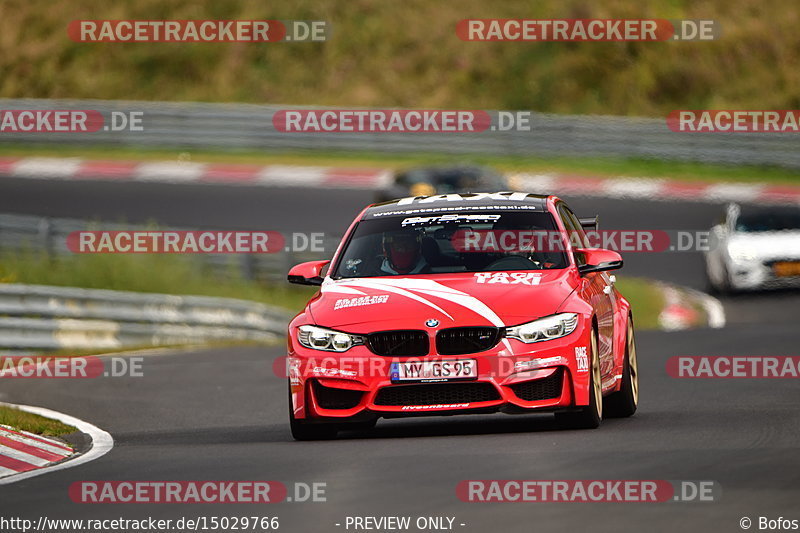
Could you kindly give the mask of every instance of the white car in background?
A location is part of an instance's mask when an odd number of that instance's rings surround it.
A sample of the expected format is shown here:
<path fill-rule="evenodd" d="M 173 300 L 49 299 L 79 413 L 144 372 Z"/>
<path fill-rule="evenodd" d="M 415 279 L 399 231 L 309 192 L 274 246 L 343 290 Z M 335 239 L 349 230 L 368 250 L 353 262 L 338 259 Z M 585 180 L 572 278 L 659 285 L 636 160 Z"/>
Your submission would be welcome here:
<path fill-rule="evenodd" d="M 712 290 L 723 293 L 750 290 L 790 287 L 800 287 L 800 207 L 778 206 L 741 206 L 737 204 L 728 204 L 724 220 L 711 229 L 711 247 L 705 254 L 707 275 Z"/>

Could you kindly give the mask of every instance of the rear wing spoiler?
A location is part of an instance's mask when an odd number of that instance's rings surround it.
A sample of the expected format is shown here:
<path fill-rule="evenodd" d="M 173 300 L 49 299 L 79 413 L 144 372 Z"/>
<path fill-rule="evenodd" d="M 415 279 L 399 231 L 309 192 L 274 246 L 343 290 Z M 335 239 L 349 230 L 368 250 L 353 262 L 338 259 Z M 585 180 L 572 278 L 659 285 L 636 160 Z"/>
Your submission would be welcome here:
<path fill-rule="evenodd" d="M 597 216 L 586 218 L 579 218 L 579 221 L 582 227 L 585 231 L 598 231 L 599 225 L 599 215 L 595 215 Z"/>

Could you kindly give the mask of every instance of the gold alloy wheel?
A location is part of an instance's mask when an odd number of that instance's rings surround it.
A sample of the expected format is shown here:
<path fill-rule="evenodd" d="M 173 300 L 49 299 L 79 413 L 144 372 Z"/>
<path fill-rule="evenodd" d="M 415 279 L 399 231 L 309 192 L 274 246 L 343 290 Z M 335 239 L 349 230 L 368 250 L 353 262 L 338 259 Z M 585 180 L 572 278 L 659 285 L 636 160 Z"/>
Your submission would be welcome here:
<path fill-rule="evenodd" d="M 595 398 L 595 408 L 598 419 L 602 419 L 603 404 L 602 389 L 602 383 L 599 360 L 597 334 L 593 330 L 591 337 L 591 356 L 593 393 Z"/>
<path fill-rule="evenodd" d="M 639 383 L 638 382 L 638 366 L 633 327 L 629 319 L 628 326 L 627 345 L 628 367 L 629 371 L 632 395 L 634 406 L 638 406 Z"/>

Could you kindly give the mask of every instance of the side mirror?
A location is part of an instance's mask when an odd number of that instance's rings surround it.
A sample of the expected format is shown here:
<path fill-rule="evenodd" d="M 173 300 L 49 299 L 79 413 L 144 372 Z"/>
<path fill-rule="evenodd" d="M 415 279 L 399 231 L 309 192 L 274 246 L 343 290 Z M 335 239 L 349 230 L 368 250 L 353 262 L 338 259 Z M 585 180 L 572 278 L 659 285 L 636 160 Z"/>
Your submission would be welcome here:
<path fill-rule="evenodd" d="M 593 272 L 607 271 L 622 268 L 623 261 L 619 253 L 611 250 L 595 248 L 593 249 L 582 249 L 576 250 L 575 254 L 582 254 L 584 259 L 585 264 L 578 266 L 578 270 L 581 275 L 587 274 Z"/>
<path fill-rule="evenodd" d="M 597 216 L 586 218 L 579 218 L 579 222 L 584 230 L 585 231 L 598 231 L 599 227 L 599 215 L 595 215 Z"/>
<path fill-rule="evenodd" d="M 330 261 L 325 259 L 324 261 L 316 261 L 306 262 L 296 265 L 290 269 L 287 278 L 290 283 L 317 286 L 321 285 L 323 281 L 321 274 L 323 269 Z"/>

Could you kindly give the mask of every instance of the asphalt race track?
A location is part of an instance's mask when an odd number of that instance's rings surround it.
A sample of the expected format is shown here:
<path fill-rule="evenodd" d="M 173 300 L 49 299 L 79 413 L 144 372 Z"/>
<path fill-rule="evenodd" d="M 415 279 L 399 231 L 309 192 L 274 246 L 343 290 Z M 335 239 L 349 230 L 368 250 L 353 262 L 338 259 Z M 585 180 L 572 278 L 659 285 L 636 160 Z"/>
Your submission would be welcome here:
<path fill-rule="evenodd" d="M 757 524 L 758 516 L 800 518 L 800 421 L 798 380 L 678 380 L 665 374 L 666 359 L 676 355 L 799 355 L 797 321 L 800 293 L 792 292 L 741 296 L 724 299 L 729 327 L 678 332 L 640 332 L 638 337 L 642 398 L 639 412 L 632 419 L 608 420 L 595 432 L 559 429 L 549 416 L 471 416 L 381 421 L 373 432 L 346 432 L 333 442 L 292 442 L 286 419 L 286 382 L 273 374 L 272 361 L 283 353 L 281 347 L 243 347 L 149 356 L 144 361 L 144 377 L 85 380 L 6 380 L 0 390 L 0 400 L 47 407 L 70 413 L 110 432 L 117 443 L 110 453 L 91 463 L 0 487 L 0 513 L 4 516 L 67 518 L 118 518 L 202 516 L 279 516 L 282 531 L 343 531 L 346 516 L 453 516 L 456 531 L 540 532 L 581 530 L 590 522 L 593 531 L 740 531 L 739 520 L 747 515 Z M 133 222 L 156 220 L 165 224 L 217 228 L 342 232 L 360 207 L 372 199 L 368 191 L 327 191 L 158 184 L 54 182 L 6 179 L 0 181 L 0 211 Z M 256 480 L 327 483 L 327 502 L 263 505 L 93 505 L 72 503 L 66 491 L 72 482 L 86 480 Z M 622 479 L 715 480 L 722 488 L 720 501 L 684 503 L 462 503 L 456 496 L 457 482 L 470 479 Z M 721 206 L 693 203 L 577 198 L 569 202 L 581 217 L 599 213 L 604 228 L 708 230 Z M 624 272 L 704 289 L 701 256 L 696 253 L 627 254 Z"/>

